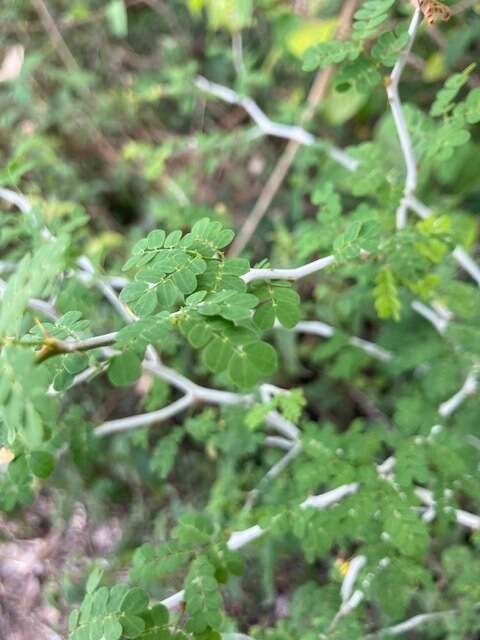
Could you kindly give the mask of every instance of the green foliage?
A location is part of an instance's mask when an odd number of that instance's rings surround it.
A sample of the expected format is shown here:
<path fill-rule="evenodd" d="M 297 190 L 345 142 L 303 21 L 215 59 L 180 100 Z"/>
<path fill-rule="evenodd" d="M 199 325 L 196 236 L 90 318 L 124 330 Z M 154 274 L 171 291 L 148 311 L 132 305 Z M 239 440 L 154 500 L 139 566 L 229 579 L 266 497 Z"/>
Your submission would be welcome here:
<path fill-rule="evenodd" d="M 259 302 L 254 314 L 254 324 L 262 330 L 268 330 L 273 328 L 276 319 L 284 328 L 292 328 L 300 321 L 300 299 L 299 295 L 284 283 L 274 284 L 266 283 L 253 290 Z"/>
<path fill-rule="evenodd" d="M 189 619 L 186 627 L 188 631 L 198 634 L 212 630 L 220 629 L 221 619 L 219 612 L 221 604 L 221 597 L 218 591 L 218 584 L 215 578 L 215 568 L 205 557 L 199 556 L 192 563 L 186 578 L 185 589 L 185 593 L 186 609 Z"/>
<path fill-rule="evenodd" d="M 445 115 L 454 108 L 453 101 L 458 93 L 468 80 L 471 73 L 476 66 L 472 64 L 462 72 L 449 77 L 444 86 L 438 93 L 430 110 L 430 114 L 433 116 L 438 116 Z"/>
<path fill-rule="evenodd" d="M 332 64 L 337 64 L 346 60 L 355 60 L 360 52 L 358 46 L 354 43 L 349 41 L 345 42 L 335 41 L 320 44 L 306 52 L 304 59 L 303 69 L 306 71 L 311 71 L 317 68 L 321 68 L 326 67 Z"/>
<path fill-rule="evenodd" d="M 0 355 L 0 403 L 2 424 L 1 428 L 2 440 L 12 444 L 17 436 L 30 446 L 35 447 L 42 443 L 44 436 L 44 419 L 52 411 L 54 404 L 54 399 L 47 396 L 48 380 L 48 373 L 44 367 L 34 365 L 34 358 L 32 353 L 16 346 L 5 346 Z"/>
<path fill-rule="evenodd" d="M 479 637 L 478 607 L 480 600 L 478 442 L 480 335 L 478 252 L 480 88 L 475 60 L 480 24 L 474 8 L 460 5 L 450 21 L 432 28 L 422 23 L 409 42 L 412 8 L 387 0 L 368 0 L 357 6 L 350 30 L 339 22 L 340 3 L 262 0 L 52 1 L 45 3 L 5 3 L 1 10 L 0 115 L 5 135 L 0 144 L 0 510 L 5 512 L 6 558 L 17 543 L 48 550 L 45 561 L 31 563 L 55 633 L 73 640 L 291 640 L 379 638 L 413 616 L 412 638 L 461 640 Z M 401 144 L 386 92 L 390 73 L 409 43 L 413 48 L 398 82 L 405 127 Z M 285 141 L 267 134 L 289 132 L 272 124 L 300 126 L 315 136 L 314 144 L 291 145 L 274 171 Z M 329 267 L 300 278 L 275 279 L 275 269 L 291 270 L 328 256 Z M 12 615 L 8 579 L 2 585 L 2 610 L 8 622 L 25 618 L 47 622 L 43 611 Z M 346 575 L 360 556 L 362 566 L 351 586 L 354 606 L 345 606 Z M 238 242 L 250 229 L 252 208 L 259 224 L 238 256 Z M 406 226 L 396 229 L 396 217 L 401 202 L 408 204 Z M 415 185 L 404 145 L 407 132 L 416 166 Z M 194 80 L 198 74 L 214 83 L 212 96 Z M 273 197 L 263 218 L 254 203 Z M 50 553 L 53 539 L 63 551 Z"/>
<path fill-rule="evenodd" d="M 74 610 L 69 619 L 69 639 L 78 640 L 97 638 L 107 640 L 119 640 L 123 638 L 139 638 L 143 640 L 172 639 L 176 636 L 169 631 L 169 617 L 167 609 L 160 604 L 149 606 L 149 595 L 141 588 L 129 588 L 125 585 L 119 584 L 110 589 L 98 585 L 102 576 L 95 572 L 91 574 L 87 584 L 87 592 L 79 610 Z"/>
<path fill-rule="evenodd" d="M 163 231 L 158 230 L 151 232 L 146 239 L 138 242 L 132 250 L 133 255 L 124 266 L 124 271 L 135 267 L 139 268 L 134 281 L 123 289 L 120 296 L 122 301 L 131 305 L 133 311 L 141 317 L 150 315 L 159 304 L 163 307 L 172 307 L 179 297 L 191 294 L 198 288 L 197 277 L 207 271 L 207 259 L 214 259 L 214 254 L 232 241 L 233 234 L 230 230 L 222 229 L 220 224 L 204 219 L 195 224 L 191 232 L 183 237 L 181 231 L 174 231 L 168 235 Z"/>
<path fill-rule="evenodd" d="M 373 58 L 388 67 L 393 67 L 398 57 L 408 40 L 408 32 L 404 25 L 395 30 L 383 33 L 377 40 L 372 48 L 371 53 Z"/>
<path fill-rule="evenodd" d="M 362 40 L 370 37 L 375 34 L 378 28 L 389 16 L 389 11 L 395 0 L 367 0 L 356 12 L 354 16 L 353 35 L 353 40 Z"/>
<path fill-rule="evenodd" d="M 388 268 L 378 272 L 376 280 L 376 286 L 374 290 L 375 302 L 375 306 L 380 318 L 393 318 L 399 321 L 401 304 L 398 295 L 398 291 L 392 271 Z"/>

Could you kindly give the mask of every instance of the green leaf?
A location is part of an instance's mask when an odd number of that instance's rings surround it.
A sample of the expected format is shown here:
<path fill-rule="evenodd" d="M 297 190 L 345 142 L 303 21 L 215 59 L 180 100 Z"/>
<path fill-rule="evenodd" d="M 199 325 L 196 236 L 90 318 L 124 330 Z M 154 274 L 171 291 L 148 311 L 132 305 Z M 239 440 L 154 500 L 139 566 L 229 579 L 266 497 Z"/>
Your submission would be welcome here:
<path fill-rule="evenodd" d="M 378 272 L 376 279 L 376 286 L 374 290 L 375 303 L 375 307 L 380 318 L 392 318 L 398 321 L 400 317 L 401 304 L 399 299 L 398 290 L 393 273 L 388 267 Z"/>
<path fill-rule="evenodd" d="M 307 50 L 304 56 L 303 67 L 303 71 L 312 71 L 318 68 L 323 68 L 333 64 L 337 64 L 346 60 L 355 60 L 361 51 L 355 43 L 348 41 L 332 41 L 322 43 Z"/>
<path fill-rule="evenodd" d="M 110 364 L 108 371 L 108 376 L 111 383 L 116 386 L 129 386 L 135 382 L 141 375 L 141 370 L 142 360 L 137 354 L 130 351 L 128 351 L 112 358 Z"/>
<path fill-rule="evenodd" d="M 454 74 L 448 78 L 443 87 L 438 93 L 430 110 L 430 114 L 435 117 L 444 115 L 453 109 L 453 101 L 462 87 L 465 85 L 468 80 L 470 75 L 475 68 L 475 64 L 470 65 L 460 73 Z"/>
<path fill-rule="evenodd" d="M 54 240 L 42 246 L 31 255 L 25 255 L 8 281 L 2 295 L 2 303 L 0 307 L 0 338 L 7 336 L 14 337 L 19 337 L 22 320 L 30 299 L 41 296 L 45 290 L 62 269 L 66 244 L 65 240 Z"/>
<path fill-rule="evenodd" d="M 229 375 L 233 382 L 242 388 L 247 388 L 253 386 L 259 379 L 271 375 L 275 370 L 277 366 L 277 356 L 275 351 L 272 346 L 262 341 L 257 341 L 246 345 L 240 350 L 234 352 L 230 359 L 228 370 Z"/>
<path fill-rule="evenodd" d="M 207 517 L 200 514 L 185 515 L 180 519 L 179 524 L 172 532 L 172 536 L 183 544 L 189 547 L 200 545 L 204 545 L 210 542 L 212 534 L 212 529 L 211 524 Z"/>
<path fill-rule="evenodd" d="M 132 579 L 147 582 L 155 581 L 169 574 L 176 572 L 186 564 L 190 556 L 190 551 L 175 542 L 170 542 L 159 545 L 145 544 L 136 550 L 133 559 L 133 567 L 130 573 Z"/>
<path fill-rule="evenodd" d="M 49 379 L 47 365 L 35 365 L 33 353 L 25 348 L 12 346 L 5 346 L 0 353 L 0 419 L 3 423 L 6 431 L 6 441 L 12 443 L 17 434 L 22 434 L 22 438 L 28 443 L 29 448 L 35 448 L 41 445 L 44 437 L 44 424 L 48 416 L 53 416 L 56 400 L 47 394 Z"/>
<path fill-rule="evenodd" d="M 380 26 L 386 21 L 389 16 L 389 11 L 396 0 L 366 0 L 356 12 L 354 15 L 354 21 L 352 34 L 353 40 L 364 40 L 372 37 Z"/>
<path fill-rule="evenodd" d="M 55 467 L 55 460 L 52 454 L 45 451 L 33 451 L 30 455 L 30 466 L 33 474 L 38 477 L 44 479 L 48 477 L 53 471 Z"/>
<path fill-rule="evenodd" d="M 403 554 L 407 556 L 422 558 L 426 551 L 428 546 L 429 538 L 425 524 L 415 512 L 408 506 L 395 502 L 392 504 L 386 505 L 384 525 L 385 531 L 389 537 L 389 541 Z"/>
<path fill-rule="evenodd" d="M 118 640 L 121 638 L 123 631 L 122 625 L 120 623 L 116 618 L 106 618 L 104 622 L 103 633 L 105 640 Z"/>
<path fill-rule="evenodd" d="M 84 370 L 88 365 L 88 357 L 86 354 L 76 353 L 72 353 L 64 357 L 63 362 L 66 371 L 71 374 L 74 375 Z"/>
<path fill-rule="evenodd" d="M 86 593 L 92 593 L 96 590 L 100 583 L 105 572 L 97 567 L 95 567 L 90 573 L 86 585 Z"/>
<path fill-rule="evenodd" d="M 141 295 L 132 305 L 132 309 L 135 314 L 142 318 L 147 316 L 153 313 L 157 305 L 157 294 L 156 289 L 152 288 Z"/>
<path fill-rule="evenodd" d="M 135 614 L 140 613 L 147 608 L 149 600 L 148 594 L 142 588 L 133 588 L 126 593 L 121 603 L 120 610 L 126 614 Z"/>
<path fill-rule="evenodd" d="M 402 27 L 382 34 L 378 39 L 371 50 L 372 57 L 386 66 L 393 67 L 401 52 L 406 45 L 408 40 L 408 31 L 406 27 Z"/>
<path fill-rule="evenodd" d="M 187 631 L 197 634 L 205 632 L 210 628 L 214 630 L 218 629 L 221 623 L 220 607 L 222 602 L 218 588 L 218 584 L 215 578 L 215 568 L 205 556 L 199 556 L 193 561 L 186 579 L 185 588 L 185 593 L 186 611 L 189 617 L 186 627 Z"/>
<path fill-rule="evenodd" d="M 121 623 L 123 630 L 124 635 L 128 638 L 137 638 L 142 634 L 145 629 L 145 624 L 144 620 L 140 617 L 133 615 L 128 614 L 121 618 Z"/>
<path fill-rule="evenodd" d="M 300 321 L 300 298 L 297 293 L 286 284 L 278 284 L 267 283 L 255 290 L 255 295 L 259 298 L 260 302 L 254 314 L 254 322 L 261 330 L 270 330 L 274 325 L 275 317 L 285 328 L 292 328 Z"/>
<path fill-rule="evenodd" d="M 337 261 L 351 260 L 357 257 L 360 253 L 362 247 L 359 239 L 359 235 L 362 228 L 362 223 L 358 221 L 352 221 L 346 228 L 345 232 L 339 235 L 334 241 L 333 246 L 335 257 Z"/>
<path fill-rule="evenodd" d="M 179 428 L 174 430 L 169 434 L 159 440 L 153 452 L 150 464 L 152 471 L 157 474 L 159 478 L 164 479 L 166 478 L 173 467 L 178 449 L 179 443 L 183 436 L 183 430 Z"/>

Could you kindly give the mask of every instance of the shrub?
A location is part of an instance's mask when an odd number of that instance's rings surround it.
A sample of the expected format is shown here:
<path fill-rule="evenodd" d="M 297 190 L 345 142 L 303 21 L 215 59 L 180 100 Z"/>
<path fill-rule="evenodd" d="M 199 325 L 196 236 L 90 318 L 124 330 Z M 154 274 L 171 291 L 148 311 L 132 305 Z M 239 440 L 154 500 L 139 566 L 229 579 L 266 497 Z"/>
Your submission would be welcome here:
<path fill-rule="evenodd" d="M 35 0 L 32 5 L 3 8 L 6 29 L 18 27 L 21 43 L 10 44 L 0 74 L 3 121 L 12 134 L 1 145 L 7 159 L 2 174 L 0 353 L 0 509 L 20 521 L 41 491 L 53 496 L 61 519 L 68 518 L 77 500 L 85 501 L 94 519 L 122 513 L 121 540 L 104 559 L 93 553 L 82 561 L 80 576 L 66 567 L 50 598 L 69 619 L 70 640 L 262 638 L 281 639 L 408 637 L 474 638 L 479 634 L 480 566 L 476 553 L 480 540 L 477 419 L 480 346 L 480 271 L 474 260 L 477 236 L 479 91 L 473 63 L 480 19 L 458 12 L 440 33 L 430 25 L 450 18 L 450 9 L 438 2 L 421 2 L 418 9 L 381 0 L 321 7 L 320 18 L 299 16 L 300 3 L 224 1 L 73 3 L 71 7 Z M 310 72 L 317 73 L 303 113 L 300 101 Z M 249 216 L 241 213 L 257 196 L 265 177 L 267 183 Z"/>

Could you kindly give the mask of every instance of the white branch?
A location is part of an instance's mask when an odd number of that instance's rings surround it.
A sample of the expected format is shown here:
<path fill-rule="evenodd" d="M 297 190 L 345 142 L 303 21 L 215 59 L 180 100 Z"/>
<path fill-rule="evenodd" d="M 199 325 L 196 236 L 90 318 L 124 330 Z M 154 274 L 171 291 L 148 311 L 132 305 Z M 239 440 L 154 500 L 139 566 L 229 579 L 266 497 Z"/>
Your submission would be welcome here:
<path fill-rule="evenodd" d="M 375 638 L 382 637 L 385 635 L 396 636 L 401 635 L 417 627 L 429 622 L 440 619 L 444 617 L 456 613 L 452 610 L 449 611 L 420 614 L 408 619 L 403 622 L 393 626 L 382 629 L 367 636 L 367 640 L 372 640 Z"/>
<path fill-rule="evenodd" d="M 227 543 L 228 548 L 232 550 L 237 550 L 243 547 L 262 536 L 267 531 L 258 525 L 254 525 L 248 529 L 232 533 Z M 317 500 L 317 505 L 309 505 L 321 510 L 342 499 L 348 492 L 343 494 L 337 490 L 343 487 L 338 488 L 323 495 L 328 496 L 326 500 L 321 500 L 321 496 L 316 496 Z M 161 601 L 164 606 L 170 610 L 179 606 L 184 600 L 184 590 L 182 590 Z M 332 500 L 332 494 L 336 492 L 337 498 Z M 346 486 L 353 486 L 351 485 L 343 485 Z"/>
<path fill-rule="evenodd" d="M 309 133 L 299 127 L 292 127 L 285 129 L 285 125 L 280 125 L 270 120 L 250 98 L 243 98 L 230 88 L 209 81 L 205 78 L 199 77 L 196 82 L 197 87 L 231 104 L 237 104 L 244 107 L 247 112 L 251 115 L 263 133 L 284 138 L 308 145 L 321 141 L 316 139 Z M 409 207 L 422 218 L 426 218 L 432 213 L 430 209 L 417 199 L 413 194 L 416 184 L 416 166 L 410 142 L 407 153 L 406 162 L 408 157 L 407 176 L 404 195 L 397 212 L 401 224 Z M 413 43 L 418 26 L 417 20 L 418 9 L 414 15 L 409 29 L 410 37 L 407 46 L 394 68 L 391 75 L 389 91 L 396 91 L 397 96 L 394 102 L 400 104 L 398 94 L 398 83 Z M 461 247 L 457 247 L 453 253 L 454 258 L 461 267 L 480 285 L 480 269 L 472 259 Z M 329 147 L 327 151 L 330 157 L 349 171 L 355 172 L 361 162 L 336 147 Z M 405 142 L 410 140 L 406 126 L 404 126 L 401 141 Z M 246 104 L 252 109 L 255 116 L 247 109 Z M 403 114 L 400 108 L 400 117 L 404 123 Z"/>
<path fill-rule="evenodd" d="M 353 589 L 359 573 L 366 563 L 366 556 L 361 555 L 352 559 L 352 560 L 349 564 L 348 569 L 343 581 L 340 594 L 341 594 L 342 603 L 346 603 L 353 593 Z"/>
<path fill-rule="evenodd" d="M 281 138 L 291 140 L 303 145 L 310 146 L 316 143 L 324 143 L 316 138 L 310 133 L 301 127 L 286 125 L 272 121 L 266 115 L 252 99 L 247 97 L 242 97 L 230 88 L 208 81 L 205 77 L 199 76 L 196 81 L 196 85 L 199 89 L 208 93 L 228 103 L 238 105 L 244 108 L 257 125 L 259 129 L 263 134 Z M 341 150 L 333 146 L 327 146 L 327 152 L 330 157 L 350 171 L 355 171 L 358 166 L 359 162 Z"/>
<path fill-rule="evenodd" d="M 143 364 L 143 368 L 157 375 L 171 384 L 185 392 L 191 394 L 195 400 L 213 404 L 226 405 L 244 404 L 248 406 L 254 403 L 255 399 L 252 394 L 240 394 L 226 391 L 211 389 L 198 385 L 181 374 L 174 370 L 160 363 L 156 363 L 146 360 Z M 276 412 L 270 412 L 266 417 L 267 423 L 274 428 L 282 435 L 293 440 L 297 438 L 299 433 L 298 428 L 282 416 Z"/>
<path fill-rule="evenodd" d="M 474 530 L 480 530 L 480 516 L 460 509 L 453 509 L 457 523 L 467 528 Z M 436 503 L 431 491 L 423 487 L 415 487 L 415 493 L 420 500 L 435 514 Z"/>
<path fill-rule="evenodd" d="M 353 610 L 360 605 L 365 596 L 365 592 L 359 589 L 353 590 L 359 573 L 366 563 L 366 557 L 361 555 L 352 559 L 348 567 L 347 572 L 343 581 L 341 589 L 341 604 L 339 608 L 327 630 L 327 636 L 322 635 L 321 638 L 330 637 L 338 622 L 341 618 L 347 615 Z M 389 558 L 383 558 L 379 563 L 377 571 L 388 565 L 390 561 Z"/>
<path fill-rule="evenodd" d="M 159 410 L 147 413 L 105 422 L 94 430 L 94 436 L 101 437 L 115 433 L 129 431 L 135 429 L 152 425 L 168 419 L 183 411 L 193 404 L 194 398 L 190 395 L 186 395 L 169 405 Z"/>
<path fill-rule="evenodd" d="M 258 525 L 254 525 L 254 526 L 242 531 L 232 533 L 227 543 L 228 548 L 231 550 L 237 550 L 248 544 L 252 541 L 259 538 L 265 533 L 265 529 L 264 529 Z"/>
<path fill-rule="evenodd" d="M 376 344 L 358 337 L 353 336 L 349 338 L 350 344 L 362 350 L 369 355 L 375 358 L 384 362 L 388 362 L 392 359 L 393 355 L 390 351 L 384 349 Z"/>
<path fill-rule="evenodd" d="M 321 337 L 330 338 L 335 334 L 335 328 L 321 321 L 301 321 L 291 330 L 296 333 L 302 333 L 321 336 Z M 393 354 L 374 343 L 352 335 L 348 340 L 350 344 L 362 350 L 371 356 L 385 362 L 392 359 Z M 275 328 L 281 329 L 282 325 L 276 321 Z"/>
<path fill-rule="evenodd" d="M 278 462 L 271 467 L 262 479 L 261 483 L 268 480 L 271 480 L 278 476 L 302 450 L 302 445 L 299 443 L 295 443 L 290 449 Z"/>
<path fill-rule="evenodd" d="M 332 326 L 320 321 L 301 321 L 291 330 L 296 333 L 303 333 L 321 336 L 322 337 L 329 338 L 333 336 L 336 330 Z M 276 323 L 275 328 L 282 328 L 282 325 L 280 323 Z"/>
<path fill-rule="evenodd" d="M 397 210 L 396 219 L 397 230 L 405 227 L 406 223 L 406 217 L 408 206 L 408 198 L 415 192 L 417 181 L 417 168 L 411 140 L 399 97 L 398 87 L 400 79 L 415 39 L 416 33 L 422 17 L 420 9 L 416 7 L 408 32 L 408 40 L 406 45 L 394 67 L 387 88 L 387 93 L 393 117 L 403 154 L 406 167 L 406 179 L 403 198 Z"/>
<path fill-rule="evenodd" d="M 209 81 L 202 76 L 198 76 L 195 83 L 198 88 L 219 98 L 228 103 L 238 105 L 245 109 L 263 133 L 277 137 L 292 140 L 304 145 L 312 145 L 315 141 L 315 137 L 300 127 L 276 123 L 272 122 L 252 99 L 247 97 L 242 97 L 234 91 L 226 87 Z"/>
<path fill-rule="evenodd" d="M 82 352 L 114 344 L 118 334 L 118 332 L 111 332 L 111 333 L 95 336 L 80 340 L 60 340 L 54 339 L 54 345 L 57 353 L 65 353 Z"/>
<path fill-rule="evenodd" d="M 340 486 L 323 494 L 311 496 L 299 505 L 301 509 L 310 508 L 323 509 L 339 501 L 348 495 L 356 493 L 359 487 L 359 483 L 353 483 Z"/>
<path fill-rule="evenodd" d="M 411 307 L 418 313 L 431 323 L 439 333 L 443 335 L 447 328 L 449 323 L 446 318 L 441 316 L 432 309 L 423 303 L 417 300 L 416 300 L 411 303 Z"/>
<path fill-rule="evenodd" d="M 478 373 L 478 368 L 474 367 L 467 377 L 461 389 L 449 399 L 441 404 L 438 411 L 442 417 L 448 417 L 454 413 L 461 405 L 465 400 L 476 392 L 478 387 L 477 377 Z"/>
<path fill-rule="evenodd" d="M 319 271 L 333 264 L 334 260 L 334 255 L 330 255 L 314 261 L 300 267 L 288 269 L 252 269 L 241 277 L 244 282 L 248 283 L 257 280 L 287 280 L 294 281 Z"/>
<path fill-rule="evenodd" d="M 432 215 L 433 215 L 433 211 L 428 207 L 418 200 L 414 195 L 410 195 L 407 199 L 407 203 L 408 207 L 414 211 L 420 218 L 425 219 Z"/>
<path fill-rule="evenodd" d="M 198 385 L 178 372 L 160 363 L 154 363 L 150 361 L 143 362 L 144 369 L 160 377 L 182 391 L 192 395 L 194 399 L 214 404 L 225 405 L 231 405 L 243 403 L 248 404 L 253 401 L 253 396 L 249 395 L 244 395 L 233 392 L 212 389 Z"/>
<path fill-rule="evenodd" d="M 16 192 L 9 189 L 4 188 L 0 188 L 0 197 L 17 207 L 22 213 L 31 213 L 31 205 L 26 197 Z"/>
<path fill-rule="evenodd" d="M 456 261 L 476 282 L 480 287 L 480 269 L 476 263 L 461 246 L 457 246 L 453 252 L 453 256 Z"/>
<path fill-rule="evenodd" d="M 267 436 L 265 440 L 266 446 L 282 449 L 288 451 L 294 447 L 295 443 L 290 439 L 285 438 L 280 436 Z"/>

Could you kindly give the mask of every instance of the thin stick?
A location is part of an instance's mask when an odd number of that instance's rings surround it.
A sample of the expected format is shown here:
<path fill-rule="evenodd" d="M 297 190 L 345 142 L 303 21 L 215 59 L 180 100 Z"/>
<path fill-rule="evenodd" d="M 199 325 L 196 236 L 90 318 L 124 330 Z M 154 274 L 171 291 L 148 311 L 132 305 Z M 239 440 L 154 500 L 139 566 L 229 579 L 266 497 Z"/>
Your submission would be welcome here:
<path fill-rule="evenodd" d="M 227 543 L 227 547 L 231 550 L 237 550 L 247 545 L 265 534 L 267 531 L 258 525 L 255 525 L 245 530 L 232 533 Z M 184 600 L 185 592 L 182 590 L 169 597 L 160 602 L 168 609 L 171 610 L 177 608 Z M 320 500 L 321 496 L 317 496 L 318 502 L 317 509 L 323 509 L 342 499 L 343 495 L 337 491 L 338 498 L 336 500 L 328 499 L 323 502 Z M 327 494 L 332 494 L 332 492 L 327 492 Z"/>
<path fill-rule="evenodd" d="M 393 68 L 387 88 L 387 93 L 392 113 L 404 158 L 406 169 L 406 180 L 404 190 L 404 195 L 396 213 L 396 225 L 397 229 L 403 229 L 406 224 L 408 204 L 408 198 L 414 193 L 417 183 L 417 167 L 412 144 L 399 96 L 398 86 L 409 55 L 413 45 L 422 16 L 420 9 L 417 7 L 414 14 L 408 30 L 408 40 L 405 47 Z"/>
<path fill-rule="evenodd" d="M 193 396 L 187 394 L 178 400 L 159 410 L 145 414 L 142 414 L 105 422 L 94 430 L 95 437 L 101 437 L 115 433 L 129 431 L 143 427 L 150 426 L 166 420 L 174 416 L 183 411 L 193 404 L 194 400 Z"/>
<path fill-rule="evenodd" d="M 32 4 L 34 7 L 46 32 L 49 34 L 53 44 L 65 66 L 71 71 L 79 72 L 79 66 L 72 54 L 54 20 L 50 13 L 44 0 L 32 0 Z"/>
<path fill-rule="evenodd" d="M 401 635 L 417 627 L 432 621 L 439 620 L 447 616 L 454 614 L 455 610 L 448 610 L 450 611 L 428 613 L 426 614 L 420 614 L 406 620 L 396 625 L 379 630 L 367 636 L 367 640 L 372 640 L 376 638 L 381 638 L 385 636 L 396 636 Z"/>
<path fill-rule="evenodd" d="M 377 359 L 385 362 L 389 361 L 393 358 L 393 354 L 372 342 L 368 341 L 356 336 L 350 336 L 347 341 L 352 345 L 362 350 L 369 355 Z M 292 330 L 292 332 L 310 334 L 328 338 L 332 337 L 335 333 L 334 327 L 325 323 L 318 321 L 300 321 Z M 280 325 L 275 325 L 276 328 L 280 328 Z"/>
<path fill-rule="evenodd" d="M 330 255 L 299 267 L 290 269 L 252 269 L 241 277 L 244 282 L 249 283 L 256 280 L 285 280 L 294 281 L 312 274 L 334 264 L 334 256 Z"/>

